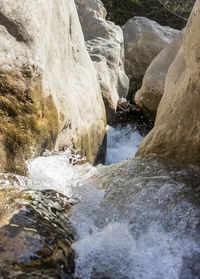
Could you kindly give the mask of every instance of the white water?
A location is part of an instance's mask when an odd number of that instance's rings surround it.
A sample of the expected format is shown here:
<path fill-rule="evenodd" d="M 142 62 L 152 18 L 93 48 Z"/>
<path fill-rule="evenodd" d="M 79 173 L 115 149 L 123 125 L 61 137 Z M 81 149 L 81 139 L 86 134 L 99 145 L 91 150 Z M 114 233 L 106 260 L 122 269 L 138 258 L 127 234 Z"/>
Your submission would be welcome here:
<path fill-rule="evenodd" d="M 90 177 L 101 172 L 106 171 L 107 167 L 101 165 L 94 167 L 88 164 L 74 166 L 70 164 L 72 157 L 70 150 L 43 157 L 39 157 L 28 164 L 29 178 L 26 182 L 27 186 L 33 189 L 54 189 L 76 200 L 77 204 L 72 209 L 71 223 L 77 231 L 76 241 L 73 245 L 76 255 L 76 276 L 82 279 L 178 279 L 200 279 L 200 268 L 198 264 L 200 257 L 199 209 L 189 202 L 182 194 L 187 190 L 187 186 L 183 182 L 179 182 L 178 177 L 182 177 L 182 173 L 177 173 L 177 179 L 172 178 L 164 171 L 160 172 L 159 165 L 145 166 L 146 173 L 141 170 L 135 171 L 145 164 L 140 162 L 133 162 L 134 166 L 133 170 L 135 174 L 130 182 L 114 185 L 110 185 L 105 189 L 97 187 L 88 182 Z M 111 148 L 112 156 L 108 157 L 107 162 L 117 162 L 118 153 L 123 153 L 123 148 L 115 144 L 117 153 Z M 110 143 L 115 142 L 111 135 L 107 137 Z M 184 266 L 187 261 L 191 262 L 192 268 Z M 129 145 L 133 136 L 128 136 Z M 123 142 L 126 138 L 118 136 Z M 194 254 L 197 259 L 193 264 Z M 119 131 L 114 131 L 117 135 Z M 24 183 L 20 183 L 24 188 Z M 130 155 L 126 153 L 125 157 Z"/>
<path fill-rule="evenodd" d="M 133 158 L 143 138 L 136 129 L 134 129 L 132 125 L 128 125 L 124 126 L 120 125 L 115 126 L 117 127 L 107 126 L 107 155 L 105 164 L 108 165 L 120 162 L 121 161 L 128 158 Z"/>

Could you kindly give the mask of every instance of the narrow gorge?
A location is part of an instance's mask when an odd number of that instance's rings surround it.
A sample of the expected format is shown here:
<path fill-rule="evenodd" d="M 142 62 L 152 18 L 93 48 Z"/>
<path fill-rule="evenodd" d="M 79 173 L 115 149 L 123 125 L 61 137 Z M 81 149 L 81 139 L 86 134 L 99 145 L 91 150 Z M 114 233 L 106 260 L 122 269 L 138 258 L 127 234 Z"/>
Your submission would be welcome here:
<path fill-rule="evenodd" d="M 147 17 L 156 1 L 150 1 L 146 7 L 143 1 L 131 1 L 122 7 L 113 0 L 0 0 L 0 279 L 196 279 L 200 278 L 200 130 L 199 108 L 200 92 L 200 0 L 188 1 L 157 1 L 160 12 L 159 22 Z M 124 11 L 133 6 L 138 7 L 122 26 L 117 25 L 124 20 Z M 169 26 L 163 26 L 163 8 L 170 12 Z M 189 17 L 185 22 L 180 20 L 180 16 Z"/>

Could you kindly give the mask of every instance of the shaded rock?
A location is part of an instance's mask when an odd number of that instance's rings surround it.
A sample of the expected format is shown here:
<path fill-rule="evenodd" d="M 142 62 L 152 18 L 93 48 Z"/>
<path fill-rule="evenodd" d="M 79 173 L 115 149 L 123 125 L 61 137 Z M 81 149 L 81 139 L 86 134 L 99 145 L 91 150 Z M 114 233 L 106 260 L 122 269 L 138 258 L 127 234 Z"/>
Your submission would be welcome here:
<path fill-rule="evenodd" d="M 115 119 L 117 125 L 119 123 L 123 125 L 129 124 L 134 125 L 135 128 L 143 137 L 147 135 L 150 130 L 152 129 L 153 123 L 148 120 L 144 115 L 140 108 L 133 104 L 127 101 L 120 100 L 118 103 L 116 114 L 116 118 Z"/>
<path fill-rule="evenodd" d="M 124 53 L 123 36 L 121 28 L 113 23 L 105 20 L 104 17 L 105 9 L 100 1 L 95 1 L 91 2 L 86 0 L 82 1 L 77 0 L 76 2 L 79 14 L 81 24 L 85 38 L 86 46 L 92 60 L 97 71 L 101 87 L 101 91 L 106 109 L 107 119 L 108 122 L 112 122 L 119 98 L 126 97 L 128 90 L 129 82 L 124 70 Z M 95 7 L 100 5 L 101 7 L 100 11 Z"/>
<path fill-rule="evenodd" d="M 149 154 L 158 154 L 164 157 L 171 158 L 185 164 L 200 165 L 200 161 L 199 157 L 200 151 L 200 133 L 200 117 L 199 113 L 200 103 L 200 69 L 199 65 L 200 61 L 200 34 L 197 27 L 200 25 L 200 2 L 196 1 L 184 33 L 183 47 L 179 51 L 174 61 L 171 65 L 168 72 L 166 80 L 164 94 L 158 108 L 155 125 L 152 131 L 147 136 L 142 143 L 137 153 L 137 155 L 143 156 Z"/>
<path fill-rule="evenodd" d="M 93 163 L 99 146 L 104 137 L 106 120 L 103 102 L 95 69 L 85 47 L 82 32 L 73 0 L 63 1 L 58 5 L 56 0 L 41 1 L 25 0 L 20 1 L 1 0 L 0 23 L 0 129 L 0 171 L 13 171 L 24 174 L 24 162 L 27 158 L 41 154 L 46 149 L 63 149 L 72 142 L 75 148 L 80 147 L 82 155 L 86 155 L 89 162 Z"/>
<path fill-rule="evenodd" d="M 141 86 L 142 80 L 145 73 L 148 67 L 152 61 L 158 54 L 162 50 L 172 41 L 179 32 L 180 31 L 164 26 L 166 27 L 160 25 L 156 22 L 151 20 L 144 17 L 134 17 L 127 22 L 122 28 L 124 36 L 125 63 L 125 70 L 130 80 L 130 87 L 129 92 L 130 98 Z"/>
<path fill-rule="evenodd" d="M 41 191 L 25 190 L 20 190 L 16 188 L 7 188 L 1 189 L 0 196 L 0 278 L 72 278 L 74 271 L 74 253 L 71 246 L 74 239 L 72 230 L 68 219 L 70 214 L 70 208 L 74 203 L 63 195 L 52 190 Z"/>
<path fill-rule="evenodd" d="M 148 68 L 143 79 L 142 86 L 136 93 L 135 98 L 136 103 L 141 109 L 147 117 L 152 120 L 155 120 L 157 109 L 161 99 L 164 93 L 164 89 L 166 77 L 168 70 L 170 66 L 177 54 L 177 53 L 182 45 L 183 39 L 183 30 L 177 36 L 165 49 L 161 51 L 158 55 L 152 62 Z"/>

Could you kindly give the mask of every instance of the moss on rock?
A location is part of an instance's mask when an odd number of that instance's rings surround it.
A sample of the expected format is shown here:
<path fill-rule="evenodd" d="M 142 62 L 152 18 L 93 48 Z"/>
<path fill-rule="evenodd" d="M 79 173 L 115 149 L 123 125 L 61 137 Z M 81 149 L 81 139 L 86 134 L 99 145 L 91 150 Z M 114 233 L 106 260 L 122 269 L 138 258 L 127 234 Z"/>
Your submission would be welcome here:
<path fill-rule="evenodd" d="M 55 142 L 59 127 L 57 110 L 51 96 L 44 97 L 44 94 L 40 77 L 36 79 L 30 78 L 32 77 L 27 78 L 27 72 L 20 73 L 22 72 L 1 72 L 0 75 L 0 152 L 1 156 L 0 163 L 0 171 L 16 172 L 22 174 L 26 172 L 24 164 L 25 161 L 32 156 L 41 154 L 45 149 L 53 147 Z"/>

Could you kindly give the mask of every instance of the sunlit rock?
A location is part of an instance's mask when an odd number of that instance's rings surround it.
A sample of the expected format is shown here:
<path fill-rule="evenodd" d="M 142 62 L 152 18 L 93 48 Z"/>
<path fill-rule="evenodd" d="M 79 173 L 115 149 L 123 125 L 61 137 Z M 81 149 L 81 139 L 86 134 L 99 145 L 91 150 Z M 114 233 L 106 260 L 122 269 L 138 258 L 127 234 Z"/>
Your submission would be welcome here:
<path fill-rule="evenodd" d="M 146 137 L 142 143 L 137 153 L 138 156 L 143 156 L 149 154 L 158 154 L 163 157 L 171 158 L 185 164 L 191 164 L 200 166 L 200 115 L 199 113 L 200 103 L 200 34 L 198 28 L 200 24 L 200 2 L 197 0 L 184 32 L 183 45 L 170 67 L 166 78 L 164 94 L 159 105 L 157 113 L 155 125 L 153 129 Z"/>
<path fill-rule="evenodd" d="M 127 22 L 122 28 L 124 36 L 125 62 L 125 69 L 128 76 L 130 80 L 130 86 L 129 93 L 131 97 L 141 86 L 143 77 L 148 67 L 152 61 L 158 54 L 161 51 L 170 43 L 179 32 L 179 31 L 172 28 L 166 26 L 162 26 L 156 22 L 144 17 L 135 17 L 127 21 Z"/>
<path fill-rule="evenodd" d="M 0 0 L 0 15 L 0 156 L 0 171 L 15 171 L 19 173 L 25 172 L 23 163 L 26 159 L 39 154 L 46 149 L 56 148 L 63 149 L 72 142 L 75 147 L 80 147 L 81 154 L 86 156 L 89 162 L 93 163 L 98 149 L 103 139 L 106 120 L 105 111 L 96 72 L 85 47 L 84 41 L 75 5 L 73 0 L 57 2 L 57 0 L 38 1 L 30 0 L 15 1 L 9 0 Z"/>
<path fill-rule="evenodd" d="M 183 31 L 177 35 L 177 36 L 165 49 L 161 51 L 158 55 L 152 62 L 148 68 L 143 79 L 142 86 L 136 93 L 135 98 L 136 103 L 141 109 L 148 119 L 155 120 L 157 109 L 161 99 L 164 93 L 165 82 L 168 70 L 173 61 L 182 45 L 183 41 Z"/>
<path fill-rule="evenodd" d="M 75 0 L 76 6 L 77 4 L 79 11 L 80 16 L 81 14 L 81 18 L 84 17 L 85 17 L 85 12 L 87 9 L 87 14 L 91 14 L 91 18 L 89 19 L 91 20 L 94 15 L 94 17 L 99 17 L 103 19 L 105 19 L 107 13 L 105 8 L 103 4 L 100 0 Z M 88 27 L 84 26 L 84 28 L 87 28 L 91 29 L 91 26 L 88 25 Z M 92 17 L 92 13 L 93 15 Z"/>

